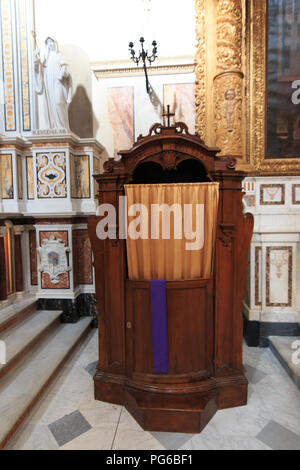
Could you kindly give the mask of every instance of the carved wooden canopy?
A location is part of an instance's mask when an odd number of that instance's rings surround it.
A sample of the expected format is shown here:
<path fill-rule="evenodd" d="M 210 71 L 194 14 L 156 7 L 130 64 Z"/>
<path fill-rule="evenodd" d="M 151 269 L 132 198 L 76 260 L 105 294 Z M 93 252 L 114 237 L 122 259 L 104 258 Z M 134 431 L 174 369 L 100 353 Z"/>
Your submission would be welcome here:
<path fill-rule="evenodd" d="M 207 147 L 197 134 L 193 135 L 189 133 L 188 128 L 184 122 L 178 122 L 171 126 L 164 126 L 158 123 L 154 124 L 151 128 L 147 136 L 140 135 L 133 147 L 129 150 L 119 152 L 121 159 L 117 161 L 111 157 L 104 165 L 104 174 L 96 176 L 97 181 L 105 179 L 111 176 L 121 175 L 124 183 L 131 183 L 136 168 L 145 163 L 152 162 L 160 165 L 163 170 L 176 170 L 179 164 L 186 160 L 195 160 L 202 163 L 209 180 L 214 180 L 214 173 L 230 171 L 235 170 L 236 161 L 232 156 L 218 157 L 220 149 Z"/>

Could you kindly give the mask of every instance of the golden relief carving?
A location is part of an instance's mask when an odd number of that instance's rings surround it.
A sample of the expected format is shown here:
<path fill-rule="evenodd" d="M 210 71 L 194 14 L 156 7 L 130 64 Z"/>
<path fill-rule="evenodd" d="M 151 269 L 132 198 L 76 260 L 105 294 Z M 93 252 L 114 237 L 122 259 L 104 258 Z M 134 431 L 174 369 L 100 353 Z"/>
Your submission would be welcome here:
<path fill-rule="evenodd" d="M 242 53 L 242 40 L 243 22 L 242 5 L 241 0 L 219 0 L 217 4 L 217 33 L 216 43 L 217 47 L 216 58 L 216 64 L 217 74 L 214 79 L 214 112 L 215 110 L 214 123 L 216 144 L 221 150 L 221 155 L 233 155 L 238 157 L 243 155 L 243 90 Z"/>
<path fill-rule="evenodd" d="M 231 70 L 241 71 L 242 65 L 242 9 L 241 0 L 219 0 L 217 7 L 217 72 Z"/>
<path fill-rule="evenodd" d="M 205 0 L 195 0 L 196 16 L 196 38 L 197 42 L 195 59 L 196 63 L 195 67 L 196 83 L 195 95 L 196 113 L 196 130 L 200 137 L 205 141 L 206 137 L 206 111 L 207 113 L 206 104 L 206 33 L 205 10 Z"/>
<path fill-rule="evenodd" d="M 243 75 L 240 73 L 233 73 L 229 72 L 217 76 L 214 81 L 214 86 L 216 91 L 215 96 L 215 121 L 214 123 L 217 146 L 222 149 L 222 154 L 225 155 L 241 156 L 243 151 L 242 144 L 242 79 Z"/>

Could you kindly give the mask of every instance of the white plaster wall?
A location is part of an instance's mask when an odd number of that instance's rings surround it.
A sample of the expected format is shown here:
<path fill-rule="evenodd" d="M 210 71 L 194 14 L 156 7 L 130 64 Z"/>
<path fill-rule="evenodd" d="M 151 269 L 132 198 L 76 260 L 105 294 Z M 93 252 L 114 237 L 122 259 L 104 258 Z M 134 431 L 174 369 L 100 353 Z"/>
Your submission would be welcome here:
<path fill-rule="evenodd" d="M 133 41 L 138 52 L 140 35 L 144 35 L 149 49 L 154 38 L 158 43 L 158 57 L 156 64 L 184 62 L 194 56 L 196 43 L 195 36 L 195 15 L 194 0 L 184 0 L 184 6 L 182 0 L 83 0 L 50 0 L 35 0 L 35 22 L 38 43 L 42 51 L 46 36 L 51 36 L 57 40 L 60 50 L 66 57 L 73 78 L 74 94 L 78 90 L 86 92 L 86 99 L 91 105 L 93 136 L 97 138 L 106 149 L 107 155 L 113 156 L 113 132 L 108 118 L 106 88 L 118 82 L 118 86 L 135 86 L 135 125 L 136 135 L 148 133 L 149 127 L 155 122 L 160 120 L 145 91 L 145 77 L 126 77 L 108 80 L 97 80 L 91 69 L 91 63 L 101 63 L 108 67 L 112 64 L 123 64 L 127 61 L 131 67 L 136 67 L 129 59 L 128 42 Z M 162 99 L 162 77 L 154 76 L 149 78 L 152 86 Z M 164 83 L 186 82 L 181 74 L 179 78 L 168 76 Z M 77 126 L 80 130 L 80 118 L 83 126 L 87 123 L 85 115 L 79 110 Z M 83 131 L 82 137 L 91 137 Z M 77 132 L 70 121 L 72 131 Z"/>
<path fill-rule="evenodd" d="M 35 20 L 38 40 L 43 41 L 46 35 L 54 35 L 59 44 L 72 44 L 83 49 L 92 61 L 101 61 L 124 60 L 128 59 L 128 43 L 137 41 L 142 34 L 150 44 L 155 39 L 159 44 L 159 57 L 170 57 L 190 55 L 194 55 L 195 41 L 195 15 L 194 0 L 87 0 L 35 0 Z M 147 12 L 148 4 L 151 9 Z"/>

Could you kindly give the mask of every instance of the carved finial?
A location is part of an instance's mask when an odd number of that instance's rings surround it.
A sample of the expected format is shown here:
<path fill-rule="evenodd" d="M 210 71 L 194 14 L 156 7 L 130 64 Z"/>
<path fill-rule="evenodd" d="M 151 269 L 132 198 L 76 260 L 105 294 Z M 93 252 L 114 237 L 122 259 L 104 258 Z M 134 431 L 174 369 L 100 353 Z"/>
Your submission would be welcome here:
<path fill-rule="evenodd" d="M 162 114 L 163 119 L 164 118 L 167 117 L 168 123 L 168 127 L 170 127 L 170 118 L 175 116 L 175 113 L 171 113 L 170 110 L 170 105 L 167 105 L 167 113 Z"/>

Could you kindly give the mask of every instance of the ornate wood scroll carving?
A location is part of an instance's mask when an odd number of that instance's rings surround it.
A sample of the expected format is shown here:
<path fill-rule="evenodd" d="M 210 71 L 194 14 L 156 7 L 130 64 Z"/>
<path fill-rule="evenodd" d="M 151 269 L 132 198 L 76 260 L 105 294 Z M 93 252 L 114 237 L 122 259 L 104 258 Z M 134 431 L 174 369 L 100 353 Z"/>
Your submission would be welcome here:
<path fill-rule="evenodd" d="M 216 145 L 222 149 L 222 155 L 226 155 L 230 154 L 239 157 L 243 156 L 243 124 L 242 120 L 243 106 L 243 90 L 242 53 L 242 39 L 243 23 L 242 4 L 241 0 L 219 0 L 217 7 L 217 39 L 216 37 L 217 50 L 216 54 L 217 58 L 217 74 L 214 79 L 214 112 L 215 118 L 214 123 L 216 139 Z"/>

